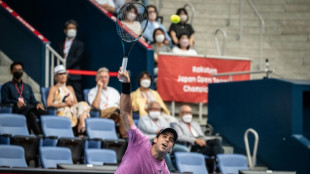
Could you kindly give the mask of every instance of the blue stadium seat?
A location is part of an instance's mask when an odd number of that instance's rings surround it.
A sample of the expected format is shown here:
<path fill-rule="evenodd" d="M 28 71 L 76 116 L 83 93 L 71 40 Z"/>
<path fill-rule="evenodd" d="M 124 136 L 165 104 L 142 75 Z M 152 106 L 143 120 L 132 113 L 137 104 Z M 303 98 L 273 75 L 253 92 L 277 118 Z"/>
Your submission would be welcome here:
<path fill-rule="evenodd" d="M 193 174 L 208 174 L 208 172 L 205 163 L 205 158 L 203 154 L 192 152 L 175 152 L 175 156 L 176 164 L 177 167 L 180 172 L 193 172 Z"/>
<path fill-rule="evenodd" d="M 28 167 L 26 163 L 24 152 L 24 150 L 21 146 L 11 145 L 0 145 L 0 166 L 3 167 Z"/>
<path fill-rule="evenodd" d="M 61 147 L 40 147 L 40 157 L 41 163 L 43 168 L 57 168 L 57 164 L 73 164 L 71 156 L 71 152 L 69 148 Z"/>
<path fill-rule="evenodd" d="M 99 110 L 93 109 L 90 111 L 90 116 L 93 118 L 99 118 L 100 114 Z M 84 97 L 84 101 L 86 101 L 91 107 L 91 105 L 88 100 L 88 94 L 90 90 L 91 89 L 84 89 L 83 92 Z"/>
<path fill-rule="evenodd" d="M 44 107 L 47 108 L 48 114 L 51 115 L 56 115 L 56 113 L 57 109 L 53 107 L 47 107 L 47 98 L 49 93 L 49 89 L 51 88 L 45 87 L 41 87 L 41 97 Z"/>
<path fill-rule="evenodd" d="M 34 135 L 30 135 L 27 128 L 27 124 L 25 116 L 23 115 L 17 114 L 4 113 L 0 114 L 0 144 L 13 144 L 22 146 L 26 152 L 25 155 L 27 163 L 32 160 L 35 160 L 36 150 L 38 146 L 38 138 Z"/>
<path fill-rule="evenodd" d="M 89 118 L 87 119 L 86 120 L 86 131 L 88 138 L 89 136 L 89 141 L 85 141 L 85 149 L 88 148 L 103 148 L 115 150 L 117 154 L 117 161 L 120 163 L 123 156 L 126 150 L 127 146 L 127 142 L 123 139 L 118 139 L 115 128 L 115 124 L 113 120 L 109 119 L 101 118 Z"/>
<path fill-rule="evenodd" d="M 71 127 L 71 122 L 69 118 L 57 116 L 41 116 L 41 125 L 43 134 L 45 138 L 44 138 L 43 142 L 40 143 L 40 146 L 58 146 L 67 147 L 71 149 L 72 153 L 72 158 L 74 163 L 80 162 L 81 160 L 83 146 L 83 142 L 82 138 L 74 137 L 73 131 Z"/>
<path fill-rule="evenodd" d="M 217 157 L 218 161 L 218 165 L 220 170 L 222 174 L 238 174 L 239 172 L 239 170 L 248 170 L 247 161 L 246 156 L 239 154 L 218 154 Z"/>
<path fill-rule="evenodd" d="M 84 160 L 85 164 L 99 165 L 103 165 L 107 163 L 112 164 L 117 164 L 117 157 L 115 151 L 108 149 L 85 149 L 85 151 Z"/>

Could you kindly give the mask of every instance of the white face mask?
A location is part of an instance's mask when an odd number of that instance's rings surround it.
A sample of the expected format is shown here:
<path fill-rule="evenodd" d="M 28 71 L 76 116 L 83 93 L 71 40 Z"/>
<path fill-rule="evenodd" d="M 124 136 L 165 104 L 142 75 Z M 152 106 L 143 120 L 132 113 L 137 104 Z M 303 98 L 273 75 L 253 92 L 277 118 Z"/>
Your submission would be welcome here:
<path fill-rule="evenodd" d="M 160 115 L 160 111 L 150 111 L 149 114 L 150 118 L 153 119 L 157 119 Z"/>
<path fill-rule="evenodd" d="M 140 85 L 145 88 L 149 88 L 151 83 L 151 80 L 147 79 L 144 79 L 140 81 Z"/>
<path fill-rule="evenodd" d="M 161 43 L 164 41 L 165 37 L 163 34 L 159 34 L 161 35 L 156 35 L 155 38 L 156 42 Z"/>
<path fill-rule="evenodd" d="M 67 32 L 67 37 L 72 38 L 74 38 L 76 36 L 77 32 L 77 30 L 75 29 L 68 29 Z"/>
<path fill-rule="evenodd" d="M 157 17 L 156 13 L 150 13 L 149 15 L 149 19 L 152 21 L 156 20 L 156 15 Z"/>
<path fill-rule="evenodd" d="M 136 14 L 132 12 L 129 12 L 127 15 L 127 19 L 131 21 L 134 21 L 136 18 Z"/>
<path fill-rule="evenodd" d="M 180 17 L 181 22 L 185 22 L 187 19 L 187 15 L 179 15 Z"/>
<path fill-rule="evenodd" d="M 191 114 L 187 114 L 183 116 L 182 119 L 185 123 L 190 123 L 192 120 L 192 115 Z"/>
<path fill-rule="evenodd" d="M 187 39 L 184 39 L 180 40 L 180 45 L 181 47 L 185 47 L 189 46 L 189 40 Z"/>

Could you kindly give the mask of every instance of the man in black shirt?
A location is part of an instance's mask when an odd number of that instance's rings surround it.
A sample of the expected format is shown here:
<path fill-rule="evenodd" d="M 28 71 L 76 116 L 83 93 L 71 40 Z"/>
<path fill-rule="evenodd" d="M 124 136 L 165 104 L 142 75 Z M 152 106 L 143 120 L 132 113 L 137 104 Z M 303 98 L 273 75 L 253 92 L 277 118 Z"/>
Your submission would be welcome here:
<path fill-rule="evenodd" d="M 44 109 L 44 108 L 41 103 L 40 103 L 35 99 L 31 86 L 30 86 L 22 81 L 23 69 L 23 64 L 20 62 L 13 62 L 10 67 L 11 73 L 13 77 L 12 81 L 10 81 L 4 84 L 1 89 L 2 104 L 5 105 L 13 105 L 13 113 L 22 114 L 26 116 L 29 132 L 31 128 L 35 134 L 41 134 L 41 130 L 39 125 L 36 119 L 41 115 L 48 114 Z"/>

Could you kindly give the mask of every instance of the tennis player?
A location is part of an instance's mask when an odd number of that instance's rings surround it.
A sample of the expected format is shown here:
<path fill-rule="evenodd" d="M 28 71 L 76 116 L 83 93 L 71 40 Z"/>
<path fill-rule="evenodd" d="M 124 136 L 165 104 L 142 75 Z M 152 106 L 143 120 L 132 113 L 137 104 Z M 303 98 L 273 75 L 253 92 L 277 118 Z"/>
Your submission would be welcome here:
<path fill-rule="evenodd" d="M 118 79 L 123 79 L 122 86 L 122 90 L 120 100 L 120 112 L 122 117 L 124 121 L 125 127 L 128 137 L 128 146 L 125 154 L 120 165 L 114 174 L 168 174 L 170 173 L 164 159 L 164 156 L 169 153 L 171 153 L 173 147 L 178 137 L 176 131 L 172 128 L 168 128 L 160 130 L 157 135 L 153 140 L 152 145 L 147 136 L 143 135 L 140 131 L 135 125 L 132 118 L 132 107 L 130 95 L 131 90 L 130 87 L 130 79 L 127 71 L 121 73 L 121 67 L 118 73 Z"/>

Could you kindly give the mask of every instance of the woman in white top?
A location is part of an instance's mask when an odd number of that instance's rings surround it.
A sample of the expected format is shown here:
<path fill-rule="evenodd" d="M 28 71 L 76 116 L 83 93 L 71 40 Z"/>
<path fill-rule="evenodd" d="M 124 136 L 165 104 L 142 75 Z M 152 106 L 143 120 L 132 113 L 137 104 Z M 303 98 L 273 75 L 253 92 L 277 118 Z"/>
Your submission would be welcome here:
<path fill-rule="evenodd" d="M 52 86 L 49 91 L 49 93 L 47 99 L 47 107 L 53 107 L 57 108 L 57 115 L 65 117 L 70 118 L 72 127 L 76 127 L 77 125 L 77 129 L 79 134 L 83 134 L 85 131 L 85 119 L 89 117 L 90 106 L 85 102 L 84 101 L 80 102 L 78 102 L 72 86 L 66 86 L 67 78 L 67 73 L 64 66 L 62 65 L 57 65 L 54 70 L 56 85 Z"/>
<path fill-rule="evenodd" d="M 177 46 L 173 47 L 172 52 L 176 54 L 189 55 L 197 55 L 197 52 L 193 49 L 191 49 L 189 43 L 189 39 L 187 35 L 187 33 L 186 35 L 185 33 L 181 35 L 179 39 L 179 44 L 178 42 Z"/>
<path fill-rule="evenodd" d="M 140 35 L 142 31 L 141 26 L 141 24 L 137 21 L 136 20 L 138 13 L 138 12 L 137 8 L 133 5 L 129 5 L 125 10 L 125 21 L 124 19 L 123 24 L 125 24 L 125 26 L 135 33 L 135 34 Z"/>

